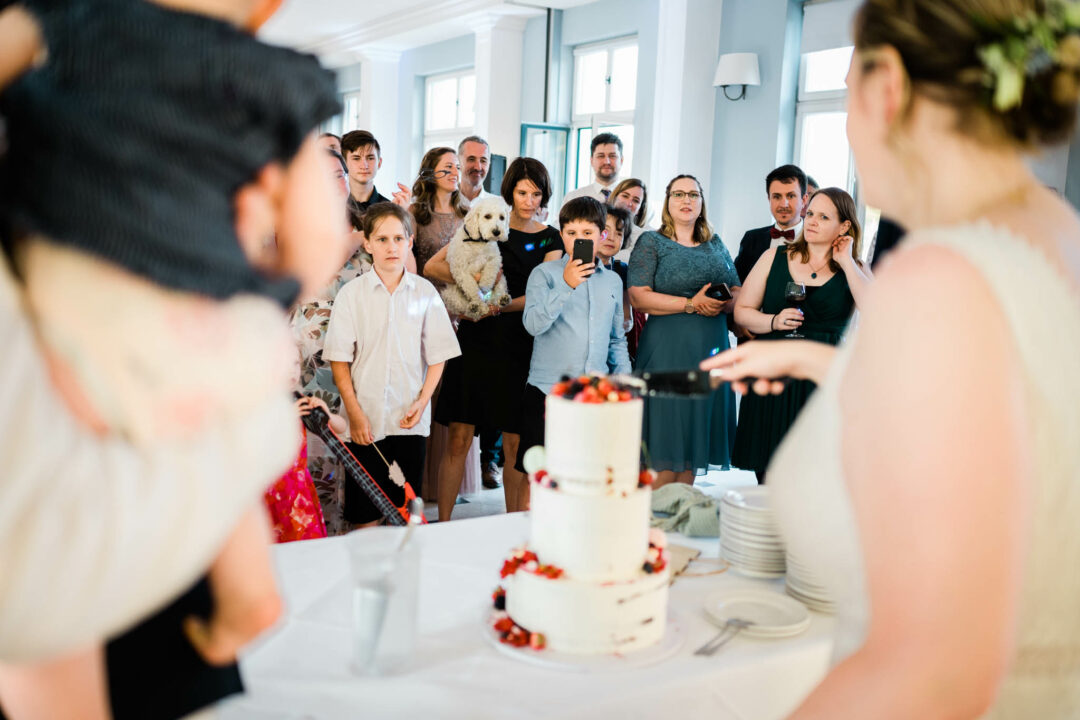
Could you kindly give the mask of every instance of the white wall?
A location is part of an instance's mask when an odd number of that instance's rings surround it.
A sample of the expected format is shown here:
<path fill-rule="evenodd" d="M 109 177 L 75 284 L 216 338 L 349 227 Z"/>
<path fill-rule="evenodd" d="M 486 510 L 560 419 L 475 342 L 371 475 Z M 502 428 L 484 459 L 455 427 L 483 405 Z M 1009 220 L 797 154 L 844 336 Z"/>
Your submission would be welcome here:
<path fill-rule="evenodd" d="M 754 52 L 758 54 L 762 83 L 760 87 L 747 87 L 745 100 L 727 101 L 718 87 L 715 93 L 715 121 L 712 150 L 713 163 L 710 186 L 706 188 L 711 222 L 734 252 L 745 230 L 769 224 L 770 218 L 763 178 L 774 168 L 792 160 L 794 125 L 794 109 L 798 67 L 798 39 L 801 28 L 802 9 L 798 0 L 725 0 L 720 33 L 720 52 Z"/>
<path fill-rule="evenodd" d="M 596 2 L 562 11 L 561 40 L 562 45 L 558 110 L 554 122 L 570 123 L 573 59 L 572 52 L 575 46 L 636 34 L 638 41 L 638 67 L 635 123 L 635 175 L 649 176 L 644 172 L 652 167 L 653 102 L 657 81 L 656 72 L 657 34 L 659 7 L 663 0 L 600 0 Z M 523 114 L 523 121 L 540 122 L 542 114 L 529 119 Z"/>

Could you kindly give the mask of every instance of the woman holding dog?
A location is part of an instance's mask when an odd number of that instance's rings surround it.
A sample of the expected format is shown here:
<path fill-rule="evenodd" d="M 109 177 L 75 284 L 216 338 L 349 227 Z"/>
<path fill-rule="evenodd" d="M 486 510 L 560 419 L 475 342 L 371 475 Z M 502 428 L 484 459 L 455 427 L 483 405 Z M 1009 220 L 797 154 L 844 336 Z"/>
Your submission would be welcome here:
<path fill-rule="evenodd" d="M 468 209 L 468 203 L 459 188 L 460 165 L 456 152 L 451 147 L 437 147 L 430 150 L 423 156 L 417 178 L 411 189 L 412 199 L 409 209 L 415 221 L 416 231 L 413 248 L 417 274 L 423 275 L 426 263 L 446 245 L 461 226 Z M 425 500 L 436 497 L 440 460 L 446 451 L 448 432 L 445 425 L 433 422 L 428 439 L 423 477 L 417 489 Z M 441 389 L 441 384 L 431 401 L 432 407 L 436 406 Z M 467 486 L 475 485 L 479 480 L 472 481 L 472 475 L 479 475 L 478 465 L 476 471 L 469 473 L 470 481 Z M 445 283 L 432 280 L 437 290 L 441 290 Z"/>
<path fill-rule="evenodd" d="M 528 498 L 525 476 L 514 469 L 519 441 L 520 402 L 528 373 L 532 350 L 532 338 L 525 330 L 520 317 L 525 303 L 525 289 L 530 272 L 543 261 L 560 258 L 562 245 L 558 231 L 538 221 L 535 217 L 547 204 L 551 194 L 549 174 L 543 164 L 532 158 L 516 158 L 507 169 L 501 187 L 502 198 L 510 206 L 509 239 L 498 244 L 503 264 L 502 269 L 512 301 L 503 308 L 493 307 L 489 315 L 475 322 L 464 319 L 459 323 L 458 338 L 463 354 L 447 364 L 443 385 L 435 412 L 435 421 L 449 425 L 449 445 L 440 465 L 438 501 L 440 521 L 449 520 L 462 482 L 466 455 L 478 428 L 489 428 L 503 432 L 504 468 L 504 491 L 508 513 L 525 509 Z M 444 248 L 425 264 L 425 275 L 433 280 L 453 283 Z"/>
<path fill-rule="evenodd" d="M 422 275 L 426 263 L 447 244 L 453 235 L 461 226 L 469 207 L 459 189 L 459 164 L 456 152 L 450 147 L 437 147 L 428 151 L 423 157 L 417 179 L 412 186 L 412 202 L 409 209 L 416 221 L 416 234 L 413 251 L 416 259 L 416 272 Z M 436 288 L 441 289 L 441 283 L 435 282 Z"/>

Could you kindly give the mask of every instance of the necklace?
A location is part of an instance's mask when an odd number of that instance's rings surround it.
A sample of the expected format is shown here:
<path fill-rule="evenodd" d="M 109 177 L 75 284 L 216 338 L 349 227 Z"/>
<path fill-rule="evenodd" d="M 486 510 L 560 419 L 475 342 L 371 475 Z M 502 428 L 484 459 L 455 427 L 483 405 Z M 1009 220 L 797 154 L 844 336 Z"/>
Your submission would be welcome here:
<path fill-rule="evenodd" d="M 819 267 L 815 268 L 807 261 L 807 265 L 810 267 L 811 273 L 810 277 L 813 279 L 816 279 L 819 271 L 823 269 L 829 262 L 831 259 L 831 253 Z"/>

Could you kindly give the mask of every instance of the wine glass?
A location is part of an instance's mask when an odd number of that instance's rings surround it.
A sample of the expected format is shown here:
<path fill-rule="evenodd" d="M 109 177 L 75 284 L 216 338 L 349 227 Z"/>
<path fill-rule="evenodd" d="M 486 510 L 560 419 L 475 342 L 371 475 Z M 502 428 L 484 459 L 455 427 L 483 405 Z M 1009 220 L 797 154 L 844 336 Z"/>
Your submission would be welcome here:
<path fill-rule="evenodd" d="M 795 282 L 790 282 L 786 284 L 785 294 L 785 298 L 789 307 L 793 307 L 801 311 L 801 307 L 806 298 L 806 287 L 803 283 Z M 805 336 L 798 332 L 797 328 L 784 335 L 785 338 L 804 338 Z"/>

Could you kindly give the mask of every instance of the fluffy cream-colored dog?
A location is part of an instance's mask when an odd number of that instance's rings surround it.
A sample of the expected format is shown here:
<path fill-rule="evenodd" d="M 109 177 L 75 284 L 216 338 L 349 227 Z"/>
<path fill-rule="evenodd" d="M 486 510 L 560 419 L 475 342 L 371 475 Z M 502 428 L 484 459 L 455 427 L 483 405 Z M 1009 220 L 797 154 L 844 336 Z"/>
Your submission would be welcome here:
<path fill-rule="evenodd" d="M 509 235 L 508 208 L 500 197 L 486 197 L 475 202 L 465 218 L 463 225 L 450 240 L 446 256 L 455 282 L 442 290 L 442 296 L 448 310 L 453 314 L 477 319 L 487 314 L 489 305 L 506 306 L 511 300 L 502 270 L 501 255 L 496 243 L 506 241 Z"/>

